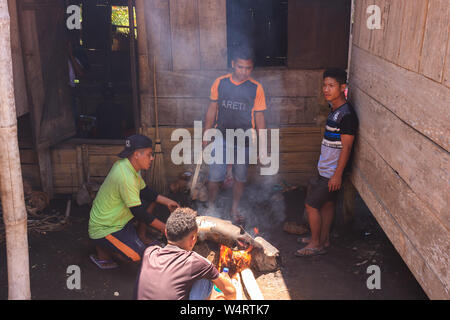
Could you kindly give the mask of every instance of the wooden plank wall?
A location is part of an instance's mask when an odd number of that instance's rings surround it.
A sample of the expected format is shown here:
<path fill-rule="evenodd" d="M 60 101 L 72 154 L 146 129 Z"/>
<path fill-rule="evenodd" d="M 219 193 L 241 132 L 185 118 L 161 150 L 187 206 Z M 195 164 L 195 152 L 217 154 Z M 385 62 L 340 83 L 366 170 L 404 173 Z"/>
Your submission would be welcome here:
<path fill-rule="evenodd" d="M 348 35 L 350 27 L 351 1 L 347 0 L 290 0 L 288 4 L 288 55 L 287 59 L 289 67 L 294 68 L 312 69 L 336 67 L 343 68 L 347 68 L 349 41 Z"/>
<path fill-rule="evenodd" d="M 106 144 L 105 141 L 91 142 L 87 144 L 75 141 L 71 141 L 54 146 L 51 151 L 51 155 L 54 190 L 56 194 L 75 194 L 84 181 L 88 180 L 94 183 L 101 184 L 114 163 L 119 159 L 117 155 L 124 147 L 120 144 Z M 305 185 L 310 176 L 314 173 L 320 152 L 321 130 L 315 127 L 305 127 L 297 128 L 281 128 L 280 137 L 280 173 L 275 177 L 265 177 L 273 183 L 284 181 L 291 184 L 300 185 Z M 180 173 L 194 169 L 194 165 L 176 165 L 170 160 L 173 147 L 180 141 L 171 141 L 172 132 L 178 128 L 170 127 L 162 127 L 160 131 L 167 180 L 171 182 L 177 180 Z M 21 157 L 22 169 L 26 174 L 25 176 L 37 190 L 40 186 L 36 154 L 32 149 L 28 149 L 23 146 L 21 150 Z M 258 181 L 265 178 L 259 175 L 259 166 L 253 165 L 250 169 L 249 180 Z M 153 128 L 142 133 L 151 137 L 155 137 L 155 132 Z M 193 137 L 194 132 L 193 128 L 187 128 Z"/>
<path fill-rule="evenodd" d="M 153 85 L 153 57 L 156 56 L 157 66 L 157 87 L 159 118 L 159 125 L 169 133 L 175 127 L 193 128 L 194 121 L 203 121 L 209 104 L 210 87 L 216 78 L 229 72 L 227 68 L 226 0 L 150 0 L 138 3 L 146 15 L 139 20 L 147 22 L 144 29 L 147 39 L 140 39 L 140 44 L 148 44 L 147 50 L 141 48 L 141 52 L 147 52 L 147 61 L 140 64 L 149 66 L 149 71 L 141 89 L 141 119 L 144 130 L 154 127 L 154 100 L 148 85 Z M 263 68 L 254 70 L 254 78 L 262 83 L 266 92 L 268 108 L 266 119 L 269 127 L 289 129 L 287 136 L 294 141 L 304 142 L 306 150 L 283 150 L 281 156 L 282 168 L 281 172 L 293 183 L 305 184 L 308 175 L 314 174 L 315 167 L 320 149 L 321 122 L 328 111 L 326 104 L 321 95 L 321 82 L 322 70 L 307 70 L 291 68 Z M 315 142 L 314 151 L 310 151 L 310 138 Z"/>
<path fill-rule="evenodd" d="M 449 36 L 450 7 L 447 0 L 376 0 L 372 1 L 356 0 L 350 80 L 350 96 L 357 110 L 361 126 L 356 148 L 355 169 L 351 179 L 364 200 L 429 297 L 435 299 L 450 299 L 450 226 L 449 199 L 450 163 L 449 152 L 450 144 L 449 129 L 450 117 L 449 108 L 450 98 L 449 67 L 450 63 Z M 382 30 L 369 30 L 366 26 L 366 8 L 373 3 L 380 6 L 382 14 Z"/>

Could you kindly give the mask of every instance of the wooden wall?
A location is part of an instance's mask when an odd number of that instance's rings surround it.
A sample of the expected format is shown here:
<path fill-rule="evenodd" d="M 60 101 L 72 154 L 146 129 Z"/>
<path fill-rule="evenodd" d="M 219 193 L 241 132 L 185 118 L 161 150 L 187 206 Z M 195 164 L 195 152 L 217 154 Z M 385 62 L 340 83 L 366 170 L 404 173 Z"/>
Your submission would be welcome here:
<path fill-rule="evenodd" d="M 159 118 L 164 156 L 168 159 L 166 172 L 169 180 L 175 180 L 179 174 L 191 167 L 173 165 L 169 159 L 172 148 L 177 142 L 170 142 L 170 135 L 175 128 L 183 127 L 192 129 L 194 122 L 203 120 L 209 104 L 210 87 L 217 77 L 230 72 L 227 65 L 228 55 L 227 49 L 226 0 L 136 0 L 138 31 L 138 46 L 139 78 L 142 132 L 154 138 L 154 96 L 153 92 L 154 74 L 153 62 L 156 58 L 156 72 Z M 321 79 L 323 70 L 316 66 L 312 68 L 303 68 L 294 65 L 283 68 L 262 68 L 254 70 L 254 78 L 261 82 L 265 88 L 268 107 L 266 118 L 269 128 L 281 128 L 280 165 L 280 174 L 275 178 L 292 184 L 305 185 L 310 176 L 314 174 L 319 155 L 323 121 L 329 109 L 321 94 Z M 112 165 L 117 159 L 116 155 L 121 147 L 98 142 L 77 146 L 72 142 L 55 145 L 50 151 L 51 157 L 54 193 L 76 193 L 87 174 L 93 181 L 102 182 Z M 35 185 L 39 186 L 41 180 L 37 174 L 37 166 L 36 157 L 29 148 L 22 150 L 24 170 Z M 251 178 L 259 179 L 259 168 L 255 166 L 250 169 Z"/>
<path fill-rule="evenodd" d="M 156 57 L 156 72 L 159 115 L 159 124 L 169 134 L 173 128 L 180 127 L 192 128 L 195 121 L 203 121 L 209 104 L 210 87 L 216 78 L 229 72 L 228 65 L 226 14 L 226 0 L 155 0 L 141 1 L 137 0 L 137 4 L 141 103 L 141 120 L 144 130 L 154 127 L 153 62 Z M 268 107 L 266 118 L 269 128 L 283 128 L 281 139 L 296 141 L 298 145 L 292 142 L 287 142 L 293 148 L 282 147 L 280 174 L 290 182 L 305 185 L 309 176 L 314 173 L 320 150 L 321 131 L 323 115 L 328 113 L 327 105 L 321 96 L 321 79 L 323 70 L 313 68 L 311 70 L 287 67 L 283 68 L 256 68 L 253 77 L 262 83 L 265 89 Z"/>
<path fill-rule="evenodd" d="M 450 112 L 450 67 L 449 33 L 450 9 L 448 0 L 356 0 L 350 80 L 350 96 L 357 110 L 361 126 L 357 144 L 352 181 L 368 206 L 416 278 L 431 299 L 450 299 L 450 222 L 449 201 L 450 161 L 449 157 L 450 139 L 449 134 Z M 382 14 L 382 30 L 369 30 L 366 26 L 366 9 L 371 3 L 380 6 Z"/>

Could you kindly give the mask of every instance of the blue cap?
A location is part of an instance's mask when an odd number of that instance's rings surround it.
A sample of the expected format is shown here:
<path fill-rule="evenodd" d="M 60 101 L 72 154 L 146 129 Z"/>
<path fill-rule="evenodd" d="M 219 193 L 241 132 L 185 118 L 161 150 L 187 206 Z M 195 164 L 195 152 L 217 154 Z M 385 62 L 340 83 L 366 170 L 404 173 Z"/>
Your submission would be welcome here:
<path fill-rule="evenodd" d="M 223 268 L 223 272 L 228 273 L 229 272 L 229 268 L 225 268 L 227 267 Z"/>

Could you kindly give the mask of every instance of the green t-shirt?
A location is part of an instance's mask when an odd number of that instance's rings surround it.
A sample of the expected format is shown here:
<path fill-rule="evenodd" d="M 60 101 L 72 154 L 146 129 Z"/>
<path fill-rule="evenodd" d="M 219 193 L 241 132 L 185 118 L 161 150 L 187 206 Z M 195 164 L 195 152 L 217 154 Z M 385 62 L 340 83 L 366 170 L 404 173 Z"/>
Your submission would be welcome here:
<path fill-rule="evenodd" d="M 144 181 L 139 172 L 137 172 L 127 158 L 117 161 L 113 166 L 98 192 L 91 209 L 90 213 L 89 228 L 88 227 L 90 239 L 99 239 L 122 229 L 133 217 L 129 208 L 141 205 L 140 192 L 146 186 Z"/>

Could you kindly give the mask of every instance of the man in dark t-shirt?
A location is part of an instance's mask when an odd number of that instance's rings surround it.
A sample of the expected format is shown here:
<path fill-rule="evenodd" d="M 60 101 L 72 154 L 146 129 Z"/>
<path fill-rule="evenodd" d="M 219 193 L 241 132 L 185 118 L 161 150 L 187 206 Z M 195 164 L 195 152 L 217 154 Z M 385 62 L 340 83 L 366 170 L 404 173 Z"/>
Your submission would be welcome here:
<path fill-rule="evenodd" d="M 336 194 L 341 188 L 344 173 L 349 165 L 354 141 L 358 126 L 358 120 L 354 109 L 346 100 L 345 94 L 347 78 L 347 73 L 340 69 L 329 69 L 324 72 L 323 92 L 325 99 L 331 104 L 331 111 L 328 117 L 318 165 L 318 174 L 309 182 L 305 204 L 311 231 L 311 238 L 300 238 L 301 242 L 308 244 L 302 249 L 297 251 L 294 255 L 302 257 L 326 253 L 326 248 L 330 246 L 329 234 L 334 215 Z"/>
<path fill-rule="evenodd" d="M 231 209 L 231 217 L 234 223 L 242 225 L 245 221 L 245 217 L 239 210 L 239 205 L 247 179 L 247 170 L 249 162 L 249 141 L 242 143 L 226 139 L 227 131 L 241 129 L 245 132 L 250 129 L 260 130 L 266 128 L 264 112 L 267 108 L 264 90 L 261 84 L 250 77 L 254 67 L 253 51 L 245 46 L 234 51 L 232 63 L 233 72 L 216 79 L 211 88 L 210 102 L 205 121 L 205 132 L 212 128 L 216 128 L 222 133 L 223 139 L 216 139 L 214 143 L 216 149 L 222 148 L 223 162 L 210 164 L 208 182 L 208 195 L 210 208 L 212 207 L 217 197 L 220 185 L 226 178 L 227 165 L 232 165 L 233 179 L 233 201 Z M 238 153 L 245 154 L 245 163 L 239 163 Z M 256 143 L 256 132 L 252 130 L 252 141 Z M 209 142 L 204 140 L 203 144 L 204 148 Z M 228 143 L 231 148 L 226 148 Z M 228 153 L 234 153 L 233 157 Z M 228 159 L 232 158 L 232 164 Z"/>
<path fill-rule="evenodd" d="M 212 290 L 214 285 L 221 290 L 225 299 L 230 300 L 235 299 L 236 291 L 229 277 L 224 274 L 220 274 L 213 264 L 203 257 L 192 250 L 197 240 L 198 228 L 196 222 L 196 212 L 188 208 L 179 208 L 172 213 L 166 224 L 166 236 L 169 243 L 163 248 L 156 246 L 147 248 L 142 259 L 142 264 L 136 290 L 137 299 L 142 300 L 198 300 L 215 299 L 216 290 Z"/>

